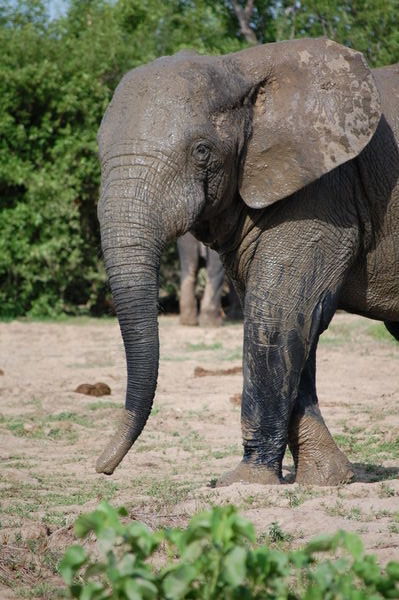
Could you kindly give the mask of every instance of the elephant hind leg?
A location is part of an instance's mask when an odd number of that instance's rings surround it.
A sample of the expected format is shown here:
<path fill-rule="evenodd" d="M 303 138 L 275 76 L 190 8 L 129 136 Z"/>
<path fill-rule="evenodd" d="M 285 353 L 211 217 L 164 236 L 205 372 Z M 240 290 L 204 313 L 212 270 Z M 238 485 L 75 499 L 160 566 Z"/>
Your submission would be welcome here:
<path fill-rule="evenodd" d="M 292 415 L 289 431 L 289 446 L 294 459 L 296 471 L 296 483 L 305 484 L 327 486 L 333 486 L 350 482 L 355 477 L 350 464 L 344 453 L 340 451 L 330 433 L 319 411 L 315 409 L 311 412 Z"/>
<path fill-rule="evenodd" d="M 181 278 L 180 296 L 179 305 L 180 316 L 179 320 L 181 325 L 195 326 L 198 325 L 198 317 L 197 300 L 195 294 L 196 273 L 189 273 Z"/>
<path fill-rule="evenodd" d="M 302 374 L 298 391 L 298 396 L 291 417 L 289 427 L 289 447 L 294 459 L 296 471 L 296 482 L 302 484 L 325 485 L 337 485 L 351 481 L 354 475 L 347 457 L 337 446 L 325 423 L 318 406 L 315 378 L 316 342 L 307 360 L 305 368 Z"/>
<path fill-rule="evenodd" d="M 197 275 L 199 264 L 199 243 L 189 232 L 177 240 L 178 251 L 180 263 L 180 296 L 179 300 L 180 318 L 180 324 L 192 326 L 198 325 L 198 314 L 197 299 L 195 293 L 195 288 Z"/>
<path fill-rule="evenodd" d="M 384 324 L 386 328 L 393 337 L 398 341 L 399 341 L 399 322 L 386 321 Z"/>
<path fill-rule="evenodd" d="M 199 322 L 201 326 L 219 327 L 223 322 L 222 315 L 221 299 L 224 279 L 224 269 L 218 254 L 215 250 L 207 249 L 207 280 L 201 304 Z"/>

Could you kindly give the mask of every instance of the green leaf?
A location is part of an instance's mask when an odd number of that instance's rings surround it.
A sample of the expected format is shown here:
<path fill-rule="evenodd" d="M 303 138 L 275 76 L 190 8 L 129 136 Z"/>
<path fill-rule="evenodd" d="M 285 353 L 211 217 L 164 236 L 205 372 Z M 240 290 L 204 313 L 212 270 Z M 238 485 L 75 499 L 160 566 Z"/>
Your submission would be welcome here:
<path fill-rule="evenodd" d="M 363 554 L 363 547 L 356 534 L 340 531 L 333 535 L 322 536 L 308 543 L 303 550 L 288 552 L 262 547 L 252 550 L 241 543 L 247 540 L 246 520 L 241 524 L 233 507 L 216 507 L 193 518 L 185 530 L 173 529 L 153 533 L 143 524 L 136 522 L 124 526 L 119 519 L 121 512 L 101 506 L 87 516 L 87 526 L 99 529 L 97 549 L 106 542 L 110 546 L 102 560 L 89 561 L 82 546 L 71 546 L 60 563 L 60 570 L 72 596 L 81 600 L 111 600 L 109 598 L 135 600 L 171 600 L 207 598 L 211 600 L 222 598 L 233 600 L 249 600 L 259 598 L 318 600 L 380 600 L 384 598 L 398 598 L 399 563 L 391 561 L 383 571 L 375 557 Z M 146 560 L 162 538 L 182 552 L 174 554 L 173 561 L 160 571 Z M 317 561 L 312 553 L 343 548 L 351 554 Z M 74 584 L 77 573 L 84 584 Z M 83 564 L 87 564 L 86 571 L 78 571 Z M 100 527 L 99 518 L 102 514 L 102 523 Z"/>
<path fill-rule="evenodd" d="M 94 581 L 90 581 L 83 586 L 81 593 L 78 600 L 105 600 L 108 598 L 108 594 L 103 585 L 99 582 Z"/>
<path fill-rule="evenodd" d="M 305 552 L 302 550 L 296 550 L 291 552 L 289 556 L 291 561 L 294 566 L 301 569 L 308 565 L 313 563 L 313 559 L 311 555 L 309 553 Z"/>
<path fill-rule="evenodd" d="M 247 519 L 237 514 L 235 518 L 234 527 L 239 534 L 253 543 L 256 541 L 256 534 L 255 529 L 252 523 Z"/>
<path fill-rule="evenodd" d="M 99 537 L 103 537 L 105 541 L 122 534 L 123 530 L 123 527 L 119 519 L 119 509 L 114 509 L 107 501 L 101 502 L 96 510 L 88 514 L 79 516 L 75 524 L 75 532 L 78 537 L 84 537 L 93 531 Z"/>
<path fill-rule="evenodd" d="M 69 585 L 69 591 L 72 597 L 75 598 L 80 598 L 81 593 L 82 589 L 83 586 L 79 584 L 73 583 Z"/>
<path fill-rule="evenodd" d="M 389 577 L 393 580 L 395 581 L 399 581 L 399 562 L 394 562 L 392 561 L 387 564 L 386 568 L 386 572 Z"/>
<path fill-rule="evenodd" d="M 136 521 L 126 526 L 124 533 L 124 538 L 130 545 L 132 551 L 138 553 L 141 558 L 148 558 L 156 549 L 158 547 L 164 536 L 158 532 L 159 533 L 153 533 L 145 524 L 138 521 Z"/>
<path fill-rule="evenodd" d="M 202 554 L 205 550 L 205 543 L 201 540 L 197 540 L 186 546 L 183 550 L 181 557 L 184 561 L 191 562 L 195 562 Z"/>
<path fill-rule="evenodd" d="M 98 532 L 97 536 L 97 540 L 98 546 L 100 550 L 103 555 L 109 553 L 113 554 L 113 548 L 117 546 L 121 541 L 121 536 L 119 535 L 119 531 L 111 527 L 109 527 Z"/>
<path fill-rule="evenodd" d="M 153 582 L 146 580 L 148 579 L 144 579 L 138 578 L 140 579 L 136 579 L 136 583 L 142 595 L 143 600 L 154 600 L 158 598 L 158 590 L 156 586 Z"/>
<path fill-rule="evenodd" d="M 176 567 L 165 576 L 162 582 L 162 588 L 167 598 L 171 600 L 178 600 L 184 596 L 193 580 L 195 579 L 197 573 L 195 568 L 192 566 L 183 564 Z"/>
<path fill-rule="evenodd" d="M 346 532 L 342 531 L 341 533 L 343 545 L 351 554 L 354 558 L 359 559 L 363 555 L 364 551 L 364 547 L 362 542 L 359 536 L 355 534 L 350 532 Z"/>
<path fill-rule="evenodd" d="M 121 591 L 125 593 L 127 600 L 155 600 L 159 597 L 157 587 L 151 582 L 144 579 L 136 579 L 128 578 L 124 580 Z"/>
<path fill-rule="evenodd" d="M 381 576 L 381 570 L 376 561 L 375 557 L 371 555 L 367 555 L 362 558 L 364 559 L 355 561 L 353 568 L 354 572 L 368 585 L 372 585 L 376 584 L 379 580 Z"/>
<path fill-rule="evenodd" d="M 330 534 L 324 534 L 316 537 L 306 544 L 304 550 L 309 553 L 322 552 L 336 549 L 337 543 L 337 536 Z"/>
<path fill-rule="evenodd" d="M 120 576 L 123 577 L 128 576 L 133 574 L 136 566 L 136 557 L 130 553 L 126 553 L 117 564 L 117 569 Z"/>
<path fill-rule="evenodd" d="M 127 600 L 143 600 L 143 596 L 136 582 L 132 579 L 126 579 L 123 584 L 123 591 L 125 592 Z"/>
<path fill-rule="evenodd" d="M 70 585 L 73 581 L 73 579 L 76 573 L 80 568 L 87 560 L 87 556 L 86 552 L 84 548 L 78 545 L 74 545 L 69 547 L 59 564 L 59 570 L 65 582 Z"/>
<path fill-rule="evenodd" d="M 233 588 L 243 584 L 247 573 L 246 561 L 247 557 L 247 551 L 244 547 L 236 546 L 227 554 L 224 560 L 223 578 Z"/>

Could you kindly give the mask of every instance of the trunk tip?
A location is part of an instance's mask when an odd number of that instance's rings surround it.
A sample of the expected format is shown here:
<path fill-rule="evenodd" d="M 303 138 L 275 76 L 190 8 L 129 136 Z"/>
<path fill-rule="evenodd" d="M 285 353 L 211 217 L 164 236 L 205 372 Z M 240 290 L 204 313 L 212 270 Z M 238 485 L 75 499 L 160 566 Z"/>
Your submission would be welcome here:
<path fill-rule="evenodd" d="M 122 443 L 115 443 L 115 440 L 111 440 L 110 444 L 106 447 L 100 456 L 97 460 L 95 469 L 97 473 L 102 473 L 106 475 L 112 475 L 117 466 L 118 466 L 130 448 L 132 443 L 128 444 L 122 440 Z"/>
<path fill-rule="evenodd" d="M 102 456 L 100 456 L 96 463 L 95 469 L 97 473 L 104 474 L 109 476 L 113 474 L 113 473 L 115 469 L 116 468 L 106 464 L 106 463 L 102 458 Z"/>
<path fill-rule="evenodd" d="M 135 416 L 131 411 L 123 410 L 122 417 L 117 431 L 111 439 L 96 462 L 96 472 L 108 475 L 112 475 L 117 466 L 118 466 L 130 449 L 138 434 L 134 430 L 136 422 Z"/>

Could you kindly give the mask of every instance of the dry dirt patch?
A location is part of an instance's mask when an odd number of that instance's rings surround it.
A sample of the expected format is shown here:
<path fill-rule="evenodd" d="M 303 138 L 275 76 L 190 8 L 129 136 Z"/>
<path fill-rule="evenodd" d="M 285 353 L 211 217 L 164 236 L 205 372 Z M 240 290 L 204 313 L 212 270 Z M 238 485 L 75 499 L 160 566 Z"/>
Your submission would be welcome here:
<path fill-rule="evenodd" d="M 295 547 L 317 534 L 342 528 L 360 533 L 367 548 L 383 561 L 399 557 L 399 346 L 386 335 L 382 325 L 353 316 L 338 314 L 328 332 L 322 336 L 318 354 L 318 387 L 322 413 L 338 442 L 355 466 L 357 482 L 341 488 L 302 487 L 292 483 L 278 487 L 235 484 L 231 487 L 214 489 L 208 485 L 224 471 L 235 466 L 241 455 L 240 407 L 230 399 L 241 392 L 242 373 L 225 371 L 241 365 L 242 325 L 227 325 L 220 329 L 182 328 L 175 317 L 160 317 L 161 349 L 160 375 L 154 409 L 143 434 L 112 478 L 94 473 L 95 460 L 113 429 L 123 399 L 125 384 L 124 352 L 117 323 L 113 320 L 74 320 L 58 323 L 20 322 L 0 323 L 0 412 L 0 459 L 2 464 L 0 483 L 0 570 L 0 598 L 12 597 L 11 592 L 28 597 L 55 598 L 59 581 L 54 568 L 65 547 L 74 541 L 71 525 L 78 514 L 93 509 L 102 498 L 127 507 L 132 518 L 141 519 L 151 527 L 185 524 L 193 513 L 212 504 L 236 503 L 255 523 L 260 541 Z M 73 392 L 82 383 L 105 382 L 113 393 L 99 398 Z M 197 367 L 214 372 L 213 376 L 193 377 Z M 284 474 L 289 478 L 293 466 L 288 454 L 284 463 Z"/>

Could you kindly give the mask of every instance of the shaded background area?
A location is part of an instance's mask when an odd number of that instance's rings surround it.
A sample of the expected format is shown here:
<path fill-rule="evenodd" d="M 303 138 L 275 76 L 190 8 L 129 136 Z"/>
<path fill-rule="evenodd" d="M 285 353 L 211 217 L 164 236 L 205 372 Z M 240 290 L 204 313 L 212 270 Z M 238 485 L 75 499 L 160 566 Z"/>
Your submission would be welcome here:
<path fill-rule="evenodd" d="M 297 37 L 323 35 L 363 51 L 372 67 L 399 61 L 399 34 L 397 0 L 338 0 L 333 5 L 327 0 L 294 1 L 290 0 L 121 0 L 110 2 L 96 0 L 44 2 L 40 0 L 2 2 L 0 13 L 0 319 L 26 315 L 36 317 L 70 314 L 107 315 L 112 311 L 101 255 L 96 210 L 99 180 L 96 134 L 103 113 L 122 74 L 128 70 L 157 57 L 189 46 L 201 53 L 224 53 L 238 50 L 248 45 Z M 176 305 L 178 282 L 177 250 L 173 244 L 163 256 L 161 276 L 161 296 L 165 307 Z"/>

